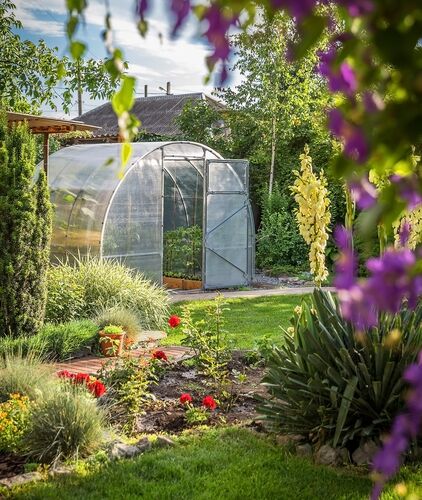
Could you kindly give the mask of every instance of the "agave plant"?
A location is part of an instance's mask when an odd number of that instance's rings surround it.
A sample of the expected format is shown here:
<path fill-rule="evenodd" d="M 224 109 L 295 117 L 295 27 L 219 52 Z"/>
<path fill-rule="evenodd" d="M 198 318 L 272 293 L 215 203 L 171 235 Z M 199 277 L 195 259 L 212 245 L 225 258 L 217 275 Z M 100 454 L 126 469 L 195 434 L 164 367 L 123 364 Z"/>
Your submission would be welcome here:
<path fill-rule="evenodd" d="M 422 346 L 422 304 L 413 311 L 404 306 L 397 315 L 380 315 L 378 327 L 358 332 L 342 318 L 337 301 L 330 293 L 316 289 L 309 304 L 305 302 L 296 310 L 292 322 L 294 334 L 286 332 L 284 346 L 274 348 L 268 363 L 268 371 L 263 381 L 271 397 L 262 400 L 259 410 L 262 419 L 271 429 L 304 434 L 314 441 L 320 443 L 331 442 L 333 446 L 346 445 L 349 441 L 362 437 L 377 438 L 388 429 L 394 415 L 402 408 L 405 394 L 405 384 L 402 379 L 404 368 L 415 361 Z"/>

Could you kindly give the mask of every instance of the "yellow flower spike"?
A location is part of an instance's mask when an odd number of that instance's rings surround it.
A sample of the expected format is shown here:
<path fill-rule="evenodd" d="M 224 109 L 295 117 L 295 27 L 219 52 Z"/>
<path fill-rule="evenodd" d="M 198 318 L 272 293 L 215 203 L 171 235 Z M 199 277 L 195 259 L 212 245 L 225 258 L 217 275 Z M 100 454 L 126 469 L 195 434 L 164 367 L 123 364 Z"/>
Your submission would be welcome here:
<path fill-rule="evenodd" d="M 408 491 L 406 484 L 402 483 L 399 483 L 395 485 L 394 490 L 396 494 L 402 497 L 406 496 Z"/>
<path fill-rule="evenodd" d="M 402 336 L 402 332 L 398 329 L 393 329 L 388 335 L 385 340 L 384 342 L 384 346 L 390 348 L 392 348 L 396 346 L 400 340 Z"/>

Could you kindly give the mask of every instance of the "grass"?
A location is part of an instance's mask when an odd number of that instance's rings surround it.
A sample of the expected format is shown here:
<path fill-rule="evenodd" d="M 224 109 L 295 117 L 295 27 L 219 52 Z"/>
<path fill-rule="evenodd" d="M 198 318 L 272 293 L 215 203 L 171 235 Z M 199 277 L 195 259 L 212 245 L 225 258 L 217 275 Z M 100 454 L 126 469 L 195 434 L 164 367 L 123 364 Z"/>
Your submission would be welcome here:
<path fill-rule="evenodd" d="M 200 436 L 185 437 L 176 447 L 151 451 L 135 459 L 106 464 L 98 464 L 90 469 L 84 469 L 76 475 L 46 482 L 23 486 L 12 491 L 13 498 L 20 499 L 45 500 L 58 498 L 58 491 L 61 500 L 72 500 L 81 498 L 85 500 L 118 499 L 127 500 L 143 498 L 150 500 L 182 499 L 209 500 L 213 499 L 236 500 L 264 500 L 269 499 L 288 500 L 298 497 L 311 500 L 367 500 L 371 487 L 371 482 L 365 473 L 348 468 L 338 469 L 313 465 L 309 460 L 294 456 L 275 444 L 270 438 L 262 437 L 245 429 L 229 428 L 209 430 Z M 421 492 L 421 473 L 406 474 L 400 479 L 406 479 L 410 491 Z M 399 498 L 391 487 L 383 496 L 383 500 Z"/>
<path fill-rule="evenodd" d="M 256 298 L 248 298 L 228 299 L 227 303 L 230 310 L 225 313 L 225 328 L 228 332 L 228 338 L 233 341 L 234 347 L 245 349 L 252 348 L 256 340 L 268 335 L 275 342 L 281 342 L 283 334 L 280 327 L 286 328 L 290 325 L 289 321 L 292 315 L 294 307 L 300 304 L 305 296 L 295 295 L 288 296 L 271 296 Z M 210 305 L 212 301 L 201 301 L 184 302 L 173 304 L 171 313 L 180 315 L 182 306 L 188 304 L 192 311 L 194 319 L 200 319 L 204 317 L 206 307 Z M 183 335 L 181 327 L 171 331 L 166 339 L 162 341 L 162 345 L 180 345 Z"/>

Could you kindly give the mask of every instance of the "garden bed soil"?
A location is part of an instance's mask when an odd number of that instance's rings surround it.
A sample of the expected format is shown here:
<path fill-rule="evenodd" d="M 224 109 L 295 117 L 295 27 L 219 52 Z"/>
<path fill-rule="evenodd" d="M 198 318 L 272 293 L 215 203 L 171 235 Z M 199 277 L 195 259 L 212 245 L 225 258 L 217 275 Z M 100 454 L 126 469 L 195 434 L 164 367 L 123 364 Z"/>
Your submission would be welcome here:
<path fill-rule="evenodd" d="M 11 453 L 0 453 L 0 479 L 10 478 L 16 475 L 24 472 L 24 468 L 27 461 L 26 457 L 20 456 L 15 455 Z"/>
<path fill-rule="evenodd" d="M 165 374 L 157 385 L 153 386 L 151 390 L 154 400 L 144 408 L 144 414 L 138 417 L 136 426 L 139 433 L 153 434 L 161 432 L 179 433 L 188 428 L 192 428 L 185 419 L 185 412 L 179 400 L 181 394 L 188 393 L 192 396 L 195 406 L 200 406 L 204 395 L 215 395 L 215 392 L 205 377 L 199 373 L 197 367 L 188 362 L 174 364 Z M 256 422 L 256 394 L 265 394 L 265 389 L 260 384 L 264 374 L 264 368 L 249 366 L 245 363 L 241 352 L 235 352 L 229 366 L 231 383 L 228 389 L 232 394 L 231 403 L 224 402 L 212 413 L 207 425 L 237 424 L 246 425 L 260 429 L 261 425 Z M 242 373 L 247 377 L 245 382 L 240 383 L 233 373 Z"/>

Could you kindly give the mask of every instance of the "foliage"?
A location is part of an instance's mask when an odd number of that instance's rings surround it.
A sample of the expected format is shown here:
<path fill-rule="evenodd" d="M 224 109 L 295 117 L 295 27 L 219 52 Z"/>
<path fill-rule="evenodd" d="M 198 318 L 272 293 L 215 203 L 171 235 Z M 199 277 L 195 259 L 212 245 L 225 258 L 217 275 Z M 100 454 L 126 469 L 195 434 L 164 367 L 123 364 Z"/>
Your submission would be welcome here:
<path fill-rule="evenodd" d="M 378 326 L 359 333 L 341 317 L 338 304 L 331 294 L 317 289 L 313 295 L 312 305 L 304 304 L 296 310 L 292 323 L 294 330 L 292 336 L 286 334 L 283 346 L 274 348 L 269 364 L 269 370 L 263 381 L 271 396 L 267 401 L 263 401 L 259 409 L 263 420 L 272 428 L 305 435 L 321 444 L 326 442 L 343 446 L 355 439 L 372 437 L 377 440 L 387 430 L 394 416 L 404 406 L 403 391 L 406 384 L 401 377 L 405 368 L 415 360 L 422 344 L 420 329 L 422 318 L 422 303 L 414 312 L 405 307 L 396 315 L 382 315 Z"/>
<path fill-rule="evenodd" d="M 43 353 L 50 359 L 65 360 L 79 353 L 85 349 L 92 349 L 96 340 L 98 329 L 97 324 L 90 320 L 80 320 L 57 324 L 45 324 L 37 337 L 44 346 Z"/>
<path fill-rule="evenodd" d="M 307 247 L 299 233 L 296 221 L 289 205 L 289 200 L 287 196 L 281 194 L 278 184 L 276 182 L 273 191 L 270 195 L 267 192 L 263 193 L 263 208 L 260 227 L 257 236 L 257 244 L 256 261 L 258 268 L 266 270 L 273 270 L 281 265 L 288 265 L 295 269 L 303 267 L 307 268 Z"/>
<path fill-rule="evenodd" d="M 189 306 L 184 307 L 182 313 L 182 331 L 185 337 L 182 339 L 182 344 L 192 349 L 202 372 L 216 384 L 224 384 L 224 380 L 227 376 L 227 365 L 230 358 L 230 352 L 227 341 L 227 333 L 224 329 L 224 313 L 227 309 L 223 296 L 219 294 L 209 306 L 205 309 L 205 318 L 196 322 L 192 317 Z"/>
<path fill-rule="evenodd" d="M 226 148 L 227 140 L 226 135 L 227 129 L 224 121 L 225 117 L 224 111 L 217 108 L 217 104 L 214 105 L 206 100 L 197 101 L 189 100 L 185 105 L 180 115 L 176 117 L 175 121 L 180 129 L 183 140 L 187 140 L 204 144 L 214 149 L 222 154 L 226 153 Z"/>
<path fill-rule="evenodd" d="M 51 463 L 67 459 L 87 456 L 96 450 L 103 440 L 104 424 L 104 416 L 102 411 L 97 405 L 95 399 L 91 396 L 82 387 L 67 384 L 47 392 L 34 403 L 30 415 L 30 428 L 25 440 L 25 444 L 29 455 L 34 459 L 46 463 Z"/>
<path fill-rule="evenodd" d="M 245 354 L 245 359 L 247 363 L 257 365 L 262 363 L 266 364 L 271 357 L 275 346 L 276 345 L 269 335 L 265 335 L 257 340 L 256 340 L 251 350 L 247 351 Z"/>
<path fill-rule="evenodd" d="M 173 276 L 177 273 L 181 277 L 201 276 L 202 268 L 202 230 L 198 225 L 186 227 L 180 227 L 174 230 L 164 232 L 163 249 L 163 266 L 164 274 L 168 276 Z"/>
<path fill-rule="evenodd" d="M 251 349 L 258 340 L 266 336 L 279 345 L 284 339 L 280 334 L 280 327 L 288 328 L 292 309 L 299 304 L 306 295 L 281 295 L 252 298 L 238 298 L 232 299 L 226 298 L 226 302 L 230 310 L 230 314 L 226 314 L 224 320 L 224 328 L 227 332 L 227 341 L 230 346 L 240 349 Z M 209 300 L 199 300 L 179 303 L 172 305 L 172 312 L 181 315 L 184 308 L 188 306 L 194 323 L 206 319 L 206 312 L 214 303 Z M 168 331 L 168 336 L 161 340 L 161 345 L 181 345 L 184 336 L 182 327 Z"/>
<path fill-rule="evenodd" d="M 186 405 L 185 416 L 186 422 L 190 425 L 194 425 L 203 424 L 208 421 L 209 417 L 209 412 L 205 408 L 197 407 L 190 405 Z"/>
<path fill-rule="evenodd" d="M 136 341 L 142 329 L 138 315 L 133 310 L 116 306 L 103 311 L 94 319 L 100 330 L 104 329 L 108 325 L 120 325 L 129 339 Z"/>
<path fill-rule="evenodd" d="M 117 261 L 88 256 L 77 260 L 74 267 L 67 262 L 62 262 L 50 269 L 48 279 L 47 321 L 66 321 L 73 319 L 95 317 L 100 311 L 115 307 L 121 307 L 133 310 L 138 314 L 141 327 L 147 330 L 159 328 L 163 326 L 168 316 L 168 294 L 159 286 L 151 282 L 138 273 Z"/>
<path fill-rule="evenodd" d="M 103 328 L 103 333 L 106 334 L 118 334 L 123 333 L 123 329 L 122 326 L 110 325 L 108 325 Z"/>
<path fill-rule="evenodd" d="M 136 358 L 125 355 L 104 365 L 99 372 L 99 376 L 107 388 L 107 393 L 105 397 L 106 404 L 109 409 L 108 415 L 110 420 L 116 424 L 121 426 L 124 431 L 130 434 L 134 431 L 136 419 L 142 411 L 142 406 L 150 400 L 150 393 L 149 389 L 152 383 L 156 382 L 155 367 L 155 362 L 149 362 L 142 357 Z"/>
<path fill-rule="evenodd" d="M 70 358 L 87 349 L 92 349 L 97 338 L 98 327 L 93 321 L 87 320 L 79 320 L 66 323 L 50 324 L 45 324 L 41 329 L 39 333 L 35 335 L 15 338 L 6 337 L 0 338 L 0 356 L 9 353 L 20 354 L 25 355 L 29 353 L 36 353 L 46 359 L 51 360 L 65 360 Z"/>
<path fill-rule="evenodd" d="M 306 242 L 310 247 L 309 254 L 310 269 L 315 281 L 318 286 L 328 278 L 328 272 L 325 262 L 325 251 L 328 239 L 328 226 L 331 220 L 331 214 L 329 208 L 330 202 L 328 196 L 327 181 L 322 170 L 317 178 L 312 169 L 312 159 L 309 155 L 309 148 L 306 144 L 304 152 L 300 157 L 301 161 L 301 172 L 294 171 L 297 178 L 291 189 L 295 193 L 295 201 L 299 204 L 296 213 L 300 233 Z"/>
<path fill-rule="evenodd" d="M 214 428 L 181 436 L 176 446 L 152 450 L 133 459 L 116 461 L 106 467 L 103 462 L 85 465 L 79 474 L 75 474 L 65 480 L 61 478 L 33 483 L 12 490 L 21 500 L 56 500 L 59 490 L 61 500 L 112 498 L 120 498 L 124 484 L 124 495 L 128 498 L 144 497 L 153 500 L 178 498 L 182 495 L 185 500 L 210 500 L 223 497 L 229 499 L 239 498 L 239 491 L 245 500 L 274 498 L 281 499 L 295 498 L 299 490 L 302 498 L 308 500 L 367 500 L 372 485 L 367 475 L 358 473 L 350 467 L 345 468 L 321 467 L 304 458 L 293 455 L 285 448 L 277 444 L 273 438 L 241 427 L 223 428 Z M 420 494 L 421 471 L 408 469 L 405 477 L 411 482 L 410 491 Z M 388 489 L 383 500 L 398 499 L 393 486 Z"/>
<path fill-rule="evenodd" d="M 28 419 L 30 407 L 28 397 L 16 394 L 10 394 L 10 399 L 4 402 L 0 403 L 0 452 L 19 452 L 22 447 L 22 442 L 26 432 L 27 432 L 29 422 Z"/>
<path fill-rule="evenodd" d="M 2 56 L 0 62 L 0 100 L 7 108 L 15 111 L 32 112 L 38 110 L 41 104 L 45 104 L 55 110 L 57 109 L 57 92 L 56 88 L 59 82 L 64 91 L 58 95 L 61 99 L 60 106 L 67 114 L 73 105 L 75 93 L 79 90 L 87 92 L 91 99 L 101 99 L 110 98 L 116 87 L 118 82 L 110 76 L 104 65 L 104 61 L 91 59 L 74 62 L 67 57 L 59 58 L 57 48 L 51 49 L 42 39 L 36 44 L 28 40 L 22 40 L 17 31 L 23 28 L 22 23 L 15 17 L 15 5 L 9 0 L 3 0 L 0 5 L 0 42 L 2 49 Z"/>
<path fill-rule="evenodd" d="M 40 174 L 37 182 L 33 185 L 33 178 L 35 170 L 35 153 L 34 140 L 25 124 L 8 129 L 4 116 L 0 116 L 0 239 L 2 243 L 0 253 L 0 336 L 17 337 L 21 335 L 31 335 L 38 331 L 43 322 L 46 302 L 46 273 L 49 257 L 49 244 L 51 229 L 51 208 L 46 178 L 43 170 Z"/>
<path fill-rule="evenodd" d="M 8 399 L 10 394 L 17 393 L 27 397 L 31 400 L 35 400 L 46 391 L 50 389 L 56 382 L 52 376 L 54 369 L 51 365 L 44 364 L 42 360 L 37 353 L 30 352 L 25 355 L 17 353 L 9 353 L 3 354 L 0 358 L 0 402 Z"/>

